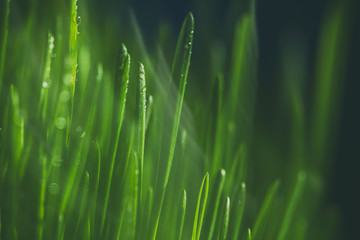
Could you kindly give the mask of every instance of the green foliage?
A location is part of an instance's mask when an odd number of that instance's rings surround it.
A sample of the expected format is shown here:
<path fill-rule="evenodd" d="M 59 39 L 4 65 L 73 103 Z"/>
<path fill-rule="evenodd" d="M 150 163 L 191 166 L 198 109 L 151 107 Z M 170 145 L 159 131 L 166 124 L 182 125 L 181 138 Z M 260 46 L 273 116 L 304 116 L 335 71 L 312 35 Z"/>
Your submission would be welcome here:
<path fill-rule="evenodd" d="M 58 5 L 58 1 L 31 1 L 24 23 L 16 21 L 16 10 L 12 11 L 13 1 L 8 0 L 1 2 L 0 60 L 0 239 L 285 239 L 321 239 L 323 229 L 315 224 L 319 217 L 314 212 L 320 205 L 325 186 L 320 183 L 326 179 L 327 150 L 332 144 L 330 136 L 335 125 L 341 93 L 342 54 L 346 37 L 339 34 L 344 22 L 344 9 L 340 8 L 328 13 L 320 39 L 312 113 L 305 108 L 302 85 L 298 83 L 300 60 L 292 60 L 288 52 L 284 50 L 284 75 L 290 80 L 284 84 L 287 100 L 281 107 L 292 106 L 288 113 L 291 125 L 289 150 L 276 141 L 282 137 L 275 136 L 270 142 L 260 140 L 263 136 L 254 131 L 254 114 L 256 105 L 257 39 L 255 16 L 255 1 L 231 1 L 231 7 L 245 7 L 242 13 L 232 14 L 231 34 L 226 39 L 234 39 L 227 49 L 213 47 L 211 35 L 201 36 L 206 26 L 199 23 L 198 28 L 191 11 L 185 18 L 173 53 L 169 29 L 161 25 L 159 41 L 165 51 L 147 53 L 140 33 L 135 22 L 131 27 L 115 24 L 113 19 L 107 17 L 103 26 L 99 27 L 96 22 L 96 14 L 87 8 L 86 1 L 61 1 L 60 7 L 43 14 L 45 7 Z M 198 47 L 210 51 L 211 59 L 200 56 L 191 61 L 192 53 Z M 184 90 L 198 84 L 205 93 L 186 95 Z M 130 56 L 140 62 L 137 69 L 130 60 Z M 196 30 L 202 42 L 196 46 Z M 168 60 L 174 53 L 171 68 Z"/>

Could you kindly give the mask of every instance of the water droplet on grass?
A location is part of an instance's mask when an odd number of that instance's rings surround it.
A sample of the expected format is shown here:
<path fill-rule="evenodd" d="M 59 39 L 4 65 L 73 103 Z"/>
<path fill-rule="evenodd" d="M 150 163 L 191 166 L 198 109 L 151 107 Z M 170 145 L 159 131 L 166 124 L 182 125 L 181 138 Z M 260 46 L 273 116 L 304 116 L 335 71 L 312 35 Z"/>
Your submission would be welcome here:
<path fill-rule="evenodd" d="M 60 155 L 54 155 L 52 159 L 52 165 L 55 167 L 60 167 L 62 165 L 63 161 Z"/>
<path fill-rule="evenodd" d="M 63 78 L 63 83 L 68 86 L 70 86 L 72 82 L 72 76 L 69 72 L 68 74 L 65 74 Z"/>
<path fill-rule="evenodd" d="M 58 117 L 60 118 L 57 118 L 55 124 L 57 128 L 61 130 L 65 128 L 66 124 L 66 119 L 62 117 Z"/>

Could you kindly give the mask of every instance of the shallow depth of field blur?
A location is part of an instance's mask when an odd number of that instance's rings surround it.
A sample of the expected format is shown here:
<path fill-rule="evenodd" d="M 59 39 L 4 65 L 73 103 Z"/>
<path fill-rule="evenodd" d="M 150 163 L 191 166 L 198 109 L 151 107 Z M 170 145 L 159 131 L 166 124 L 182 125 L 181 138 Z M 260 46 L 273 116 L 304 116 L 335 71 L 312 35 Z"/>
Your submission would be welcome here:
<path fill-rule="evenodd" d="M 2 0 L 0 4 L 0 239 L 306 239 L 351 239 L 350 220 L 344 198 L 348 198 L 341 186 L 344 182 L 337 170 L 351 155 L 342 154 L 351 136 L 343 133 L 346 109 L 353 23 L 351 1 L 297 1 L 278 4 L 260 0 L 196 1 L 135 1 L 36 0 L 30 1 Z"/>

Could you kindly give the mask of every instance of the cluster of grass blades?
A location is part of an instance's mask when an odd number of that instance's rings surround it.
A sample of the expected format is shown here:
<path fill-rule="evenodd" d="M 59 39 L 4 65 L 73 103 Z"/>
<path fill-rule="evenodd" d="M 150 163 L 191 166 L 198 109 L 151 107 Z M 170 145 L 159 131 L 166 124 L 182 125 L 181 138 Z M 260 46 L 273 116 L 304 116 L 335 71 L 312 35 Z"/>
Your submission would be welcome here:
<path fill-rule="evenodd" d="M 343 41 L 338 35 L 343 23 L 342 10 L 330 12 L 320 40 L 320 51 L 313 112 L 310 119 L 311 131 L 307 132 L 301 88 L 294 83 L 288 84 L 293 112 L 291 116 L 293 120 L 291 149 L 294 155 L 287 174 L 278 177 L 272 173 L 271 160 L 278 157 L 276 153 L 258 163 L 268 169 L 266 179 L 271 178 L 273 182 L 263 182 L 260 176 L 252 173 L 257 165 L 251 162 L 253 149 L 268 151 L 263 145 L 251 142 L 255 104 L 255 91 L 257 56 L 257 39 L 255 17 L 255 1 L 245 1 L 249 7 L 236 21 L 228 65 L 207 84 L 212 87 L 209 101 L 199 100 L 199 96 L 188 97 L 194 103 L 188 108 L 185 94 L 194 42 L 194 18 L 191 12 L 186 16 L 181 28 L 170 69 L 163 55 L 154 57 L 139 50 L 136 54 L 144 63 L 131 62 L 130 52 L 141 48 L 130 42 L 131 49 L 118 42 L 118 35 L 110 30 L 90 29 L 90 20 L 85 3 L 74 0 L 61 2 L 55 16 L 43 15 L 50 23 L 37 24 L 42 1 L 33 1 L 24 24 L 15 31 L 10 23 L 13 1 L 8 0 L 1 2 L 0 69 L 0 239 L 259 239 L 329 239 L 320 235 L 323 229 L 309 226 L 320 203 L 323 190 L 319 185 L 325 160 L 329 133 L 333 125 L 323 123 L 336 114 L 334 92 L 339 84 L 339 73 L 334 74 Z M 108 49 L 102 38 L 111 38 L 112 49 Z M 291 61 L 284 56 L 290 68 L 296 68 Z"/>

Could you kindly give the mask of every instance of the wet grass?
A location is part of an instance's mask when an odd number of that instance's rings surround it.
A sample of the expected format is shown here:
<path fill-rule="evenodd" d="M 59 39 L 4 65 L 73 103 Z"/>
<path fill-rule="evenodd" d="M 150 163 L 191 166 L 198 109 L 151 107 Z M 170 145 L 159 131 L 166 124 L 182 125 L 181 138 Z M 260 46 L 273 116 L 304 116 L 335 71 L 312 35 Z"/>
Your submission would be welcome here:
<path fill-rule="evenodd" d="M 333 143 L 332 135 L 341 98 L 341 82 L 346 36 L 340 34 L 344 21 L 344 9 L 339 7 L 328 12 L 320 35 L 318 58 L 311 108 L 307 109 L 301 84 L 302 58 L 293 59 L 289 52 L 297 50 L 285 44 L 283 54 L 285 102 L 280 107 L 291 107 L 286 113 L 289 120 L 288 149 L 280 144 L 284 140 L 281 134 L 269 141 L 255 130 L 257 62 L 258 58 L 255 1 L 243 1 L 248 7 L 244 13 L 238 14 L 228 39 L 233 39 L 227 49 L 215 49 L 210 36 L 202 43 L 212 53 L 210 60 L 203 56 L 195 57 L 210 65 L 193 64 L 192 53 L 203 46 L 195 46 L 197 30 L 204 28 L 190 12 L 184 19 L 177 41 L 158 39 L 163 45 L 156 51 L 147 51 L 138 27 L 135 23 L 130 27 L 118 26 L 108 17 L 102 29 L 95 24 L 96 16 L 83 1 L 65 1 L 50 14 L 41 14 L 41 1 L 33 1 L 24 23 L 18 23 L 13 1 L 2 1 L 0 48 L 0 239 L 259 239 L 330 239 L 322 232 L 330 225 L 336 223 L 336 217 L 330 219 L 326 226 L 315 223 L 321 218 L 319 214 L 326 188 L 328 151 Z M 197 83 L 203 92 L 186 94 Z M 166 36 L 170 31 L 160 25 L 161 36 Z"/>

